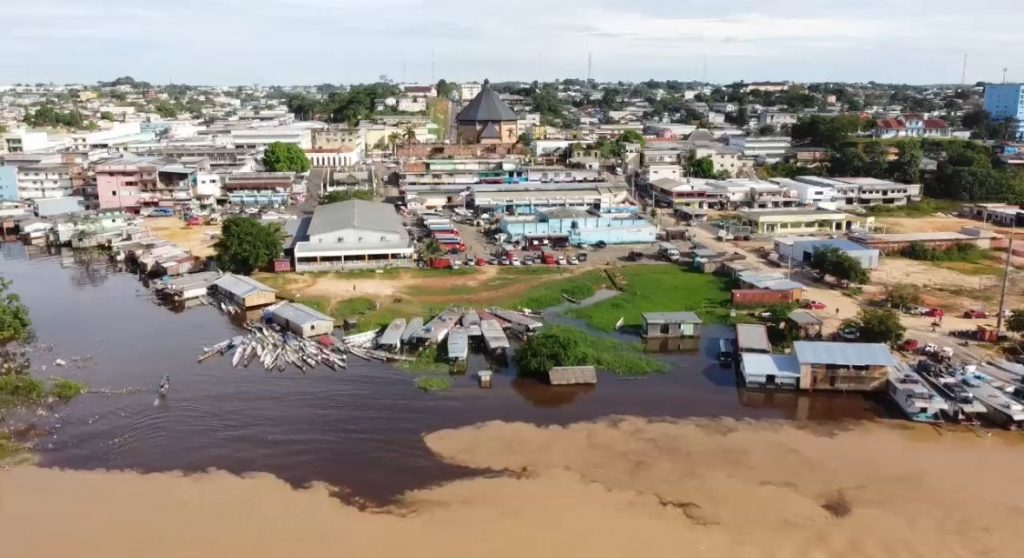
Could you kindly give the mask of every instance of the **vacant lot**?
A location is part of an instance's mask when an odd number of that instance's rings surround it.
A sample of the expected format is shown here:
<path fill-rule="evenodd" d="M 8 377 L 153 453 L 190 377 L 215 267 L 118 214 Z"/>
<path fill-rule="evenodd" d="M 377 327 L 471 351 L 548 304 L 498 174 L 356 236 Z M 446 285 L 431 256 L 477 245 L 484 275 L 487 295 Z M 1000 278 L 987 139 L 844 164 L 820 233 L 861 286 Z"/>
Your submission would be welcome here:
<path fill-rule="evenodd" d="M 261 275 L 259 279 L 278 289 L 281 296 L 307 304 L 338 319 L 357 318 L 360 330 L 383 326 L 396 318 L 429 317 L 450 306 L 481 308 L 497 306 L 513 309 L 541 310 L 564 302 L 563 294 L 576 298 L 586 298 L 610 282 L 603 271 L 543 266 L 506 268 L 488 267 L 457 270 L 393 270 L 383 273 L 342 273 Z"/>
<path fill-rule="evenodd" d="M 218 225 L 207 225 L 192 227 L 186 226 L 185 222 L 176 217 L 148 217 L 143 220 L 143 224 L 154 236 L 172 243 L 186 250 L 199 257 L 207 257 L 214 254 L 213 246 L 222 228 Z"/>
<path fill-rule="evenodd" d="M 687 272 L 676 266 L 666 265 L 634 265 L 611 270 L 619 279 L 624 294 L 588 307 L 575 310 L 571 314 L 582 319 L 595 328 L 611 332 L 619 319 L 623 317 L 625 326 L 637 326 L 642 324 L 642 312 L 667 311 L 695 311 L 706 321 L 723 319 L 728 312 L 729 293 L 722 278 L 710 275 Z"/>

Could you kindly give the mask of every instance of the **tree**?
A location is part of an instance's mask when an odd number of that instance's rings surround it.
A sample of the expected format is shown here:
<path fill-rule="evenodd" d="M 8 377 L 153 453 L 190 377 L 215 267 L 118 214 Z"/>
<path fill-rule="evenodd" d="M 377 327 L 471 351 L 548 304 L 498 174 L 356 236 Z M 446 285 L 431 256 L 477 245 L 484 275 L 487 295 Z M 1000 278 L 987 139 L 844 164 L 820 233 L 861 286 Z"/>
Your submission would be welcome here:
<path fill-rule="evenodd" d="M 746 104 L 742 103 L 738 105 L 736 113 L 735 118 L 737 125 L 745 127 L 748 123 L 749 117 L 749 110 Z"/>
<path fill-rule="evenodd" d="M 890 173 L 893 179 L 900 182 L 908 184 L 915 184 L 920 182 L 921 176 L 921 171 L 920 167 L 923 156 L 922 148 L 920 141 L 915 140 L 911 140 L 903 143 L 900 148 L 900 154 L 897 160 L 890 164 Z"/>
<path fill-rule="evenodd" d="M 29 318 L 28 308 L 21 302 L 20 297 L 16 294 L 9 292 L 11 281 L 0 277 L 0 347 L 12 342 L 21 341 L 27 338 L 30 334 L 31 322 Z"/>
<path fill-rule="evenodd" d="M 164 101 L 154 104 L 154 109 L 162 118 L 166 118 L 171 119 L 176 117 L 178 113 L 177 108 L 171 103 Z"/>
<path fill-rule="evenodd" d="M 270 223 L 265 225 L 254 219 L 242 216 L 234 216 L 226 219 L 223 224 L 221 237 L 214 246 L 216 255 L 216 261 L 222 270 L 249 275 L 254 271 L 262 268 L 281 255 L 283 232 L 278 224 Z"/>
<path fill-rule="evenodd" d="M 887 177 L 888 165 L 889 167 L 888 158 L 889 155 L 887 146 L 877 142 L 870 142 L 865 148 L 864 161 L 861 174 L 865 176 L 882 179 Z"/>
<path fill-rule="evenodd" d="M 684 166 L 688 176 L 695 178 L 716 178 L 716 174 L 713 161 L 710 157 L 705 157 L 697 158 L 691 153 L 687 158 Z"/>
<path fill-rule="evenodd" d="M 859 115 L 849 114 L 850 115 L 826 116 L 815 115 L 800 119 L 791 129 L 793 145 L 806 145 L 824 147 L 837 150 L 853 135 L 860 132 L 861 122 Z"/>
<path fill-rule="evenodd" d="M 859 339 L 864 342 L 885 343 L 894 346 L 900 343 L 904 338 L 905 328 L 902 324 L 898 313 L 888 309 L 862 309 L 855 318 L 843 322 L 842 327 L 855 327 L 859 332 Z"/>
<path fill-rule="evenodd" d="M 323 205 L 342 202 L 354 199 L 363 200 L 373 200 L 373 195 L 372 191 L 363 189 L 346 189 L 344 190 L 337 190 L 329 192 L 321 198 L 320 203 Z"/>
<path fill-rule="evenodd" d="M 529 132 L 523 132 L 519 134 L 516 143 L 522 147 L 528 152 L 532 152 L 535 143 L 534 136 Z"/>
<path fill-rule="evenodd" d="M 763 136 L 770 136 L 776 133 L 777 131 L 776 127 L 771 124 L 766 124 L 758 128 L 758 135 Z"/>
<path fill-rule="evenodd" d="M 455 84 L 450 83 L 446 80 L 442 78 L 437 82 L 436 87 L 436 96 L 440 98 L 450 99 L 455 89 Z"/>
<path fill-rule="evenodd" d="M 833 176 L 862 176 L 867 163 L 867 158 L 860 150 L 849 147 L 845 147 L 830 156 L 829 161 L 829 173 Z"/>
<path fill-rule="evenodd" d="M 303 151 L 298 145 L 278 142 L 274 142 L 267 147 L 263 159 L 263 164 L 266 169 L 271 172 L 289 172 L 302 173 L 309 170 L 311 166 L 310 162 Z"/>
<path fill-rule="evenodd" d="M 420 250 L 420 254 L 423 259 L 429 261 L 444 256 L 446 252 L 437 240 L 432 239 L 424 244 L 423 248 Z"/>
<path fill-rule="evenodd" d="M 863 267 L 860 261 L 835 247 L 815 248 L 811 261 L 810 267 L 824 275 L 831 276 L 839 280 L 857 284 L 864 284 L 870 279 L 870 275 Z"/>
<path fill-rule="evenodd" d="M 1020 333 L 1024 333 L 1024 310 L 1017 309 L 1012 311 L 1006 323 L 1006 326 L 1009 331 L 1020 334 Z"/>
<path fill-rule="evenodd" d="M 114 121 L 115 119 L 114 114 L 108 111 L 101 111 L 99 117 L 103 120 L 110 121 Z"/>
<path fill-rule="evenodd" d="M 886 287 L 886 299 L 891 307 L 900 308 L 906 308 L 922 305 L 922 299 L 919 286 L 902 283 L 896 283 Z"/>
<path fill-rule="evenodd" d="M 618 137 L 617 141 L 620 145 L 628 143 L 639 144 L 642 146 L 645 145 L 646 141 L 642 133 L 636 130 L 627 130 Z"/>

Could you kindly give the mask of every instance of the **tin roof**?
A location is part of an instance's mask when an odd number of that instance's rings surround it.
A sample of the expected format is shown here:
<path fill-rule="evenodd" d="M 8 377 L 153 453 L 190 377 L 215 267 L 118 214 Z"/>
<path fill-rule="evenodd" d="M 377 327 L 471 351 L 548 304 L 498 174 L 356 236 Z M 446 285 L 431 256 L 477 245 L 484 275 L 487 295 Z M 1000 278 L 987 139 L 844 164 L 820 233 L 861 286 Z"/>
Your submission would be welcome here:
<path fill-rule="evenodd" d="M 677 323 L 682 323 L 701 324 L 702 320 L 693 312 L 647 312 L 642 314 L 644 321 L 650 324 Z"/>
<path fill-rule="evenodd" d="M 303 325 L 316 321 L 330 321 L 333 325 L 333 319 L 307 306 L 297 303 L 286 302 L 273 310 L 273 314 L 278 316 L 290 322 Z"/>
<path fill-rule="evenodd" d="M 785 377 L 800 378 L 800 363 L 797 358 L 792 355 L 777 355 L 761 353 L 749 353 L 745 352 L 740 354 L 742 360 L 744 373 L 760 376 L 773 375 L 779 377 Z"/>
<path fill-rule="evenodd" d="M 795 323 L 801 326 L 817 326 L 823 323 L 821 319 L 808 312 L 805 310 L 795 310 L 788 315 L 788 318 Z"/>
<path fill-rule="evenodd" d="M 793 345 L 794 353 L 801 363 L 818 364 L 829 364 L 849 366 L 893 366 L 895 362 L 889 349 L 886 345 L 879 343 L 857 343 L 796 341 Z"/>
<path fill-rule="evenodd" d="M 772 348 L 771 344 L 768 338 L 767 328 L 763 325 L 757 324 L 736 324 L 737 346 L 740 351 L 749 350 L 770 352 Z"/>
<path fill-rule="evenodd" d="M 277 293 L 275 290 L 249 277 L 240 275 L 230 274 L 226 274 L 221 277 L 212 283 L 220 289 L 239 297 L 245 297 L 260 291 L 266 292 Z"/>

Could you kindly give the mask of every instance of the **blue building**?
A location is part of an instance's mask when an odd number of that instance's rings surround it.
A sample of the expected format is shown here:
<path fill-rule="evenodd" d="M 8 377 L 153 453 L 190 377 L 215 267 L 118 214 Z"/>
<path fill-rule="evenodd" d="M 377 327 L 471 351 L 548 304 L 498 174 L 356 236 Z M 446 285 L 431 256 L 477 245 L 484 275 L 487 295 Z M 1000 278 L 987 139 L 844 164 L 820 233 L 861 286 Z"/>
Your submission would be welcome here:
<path fill-rule="evenodd" d="M 869 270 L 878 269 L 880 262 L 880 250 L 866 247 L 846 239 L 832 239 L 801 237 L 779 237 L 774 240 L 774 247 L 782 262 L 788 263 L 792 257 L 793 264 L 805 264 L 810 262 L 816 249 L 835 248 L 858 260 L 865 269 Z"/>
<path fill-rule="evenodd" d="M 527 215 L 504 216 L 501 221 L 501 231 L 509 236 L 511 241 L 518 241 L 528 246 L 568 244 L 572 245 L 593 244 L 602 241 L 609 244 L 651 243 L 655 241 L 657 229 L 653 224 L 642 216 L 634 213 L 614 214 L 600 213 L 594 210 L 586 211 L 570 208 L 553 208 Z"/>
<path fill-rule="evenodd" d="M 989 84 L 985 85 L 984 108 L 991 116 L 994 121 L 999 121 L 1009 118 L 1015 120 L 1016 124 L 1015 133 L 1017 139 L 1024 139 L 1024 98 L 1024 84 L 1018 83 L 1016 84 Z"/>

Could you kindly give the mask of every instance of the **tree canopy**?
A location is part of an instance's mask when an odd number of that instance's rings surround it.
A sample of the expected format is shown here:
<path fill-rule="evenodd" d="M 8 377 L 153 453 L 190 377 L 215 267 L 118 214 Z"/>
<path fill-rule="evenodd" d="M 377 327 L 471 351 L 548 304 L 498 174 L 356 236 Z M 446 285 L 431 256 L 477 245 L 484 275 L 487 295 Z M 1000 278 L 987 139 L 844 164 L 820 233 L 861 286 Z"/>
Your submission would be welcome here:
<path fill-rule="evenodd" d="M 815 248 L 812 257 L 810 267 L 824 275 L 831 276 L 841 281 L 845 281 L 856 284 L 862 284 L 868 282 L 870 275 L 863 267 L 860 261 L 835 247 Z"/>
<path fill-rule="evenodd" d="M 891 307 L 900 308 L 904 308 L 922 305 L 921 289 L 918 286 L 904 283 L 896 283 L 886 287 L 886 299 Z"/>
<path fill-rule="evenodd" d="M 21 301 L 19 296 L 9 291 L 11 282 L 0 276 L 0 346 L 17 341 L 22 341 L 29 335 L 31 324 L 28 309 Z"/>
<path fill-rule="evenodd" d="M 56 127 L 58 126 L 75 129 L 96 129 L 97 125 L 90 120 L 86 119 L 80 111 L 76 110 L 71 110 L 66 112 L 58 110 L 48 104 L 39 107 L 33 112 L 27 113 L 24 119 L 25 123 L 34 127 Z"/>
<path fill-rule="evenodd" d="M 812 115 L 801 119 L 791 127 L 791 134 L 794 145 L 804 145 L 829 148 L 835 150 L 839 150 L 848 139 L 861 130 L 862 124 L 860 116 L 856 114 L 845 114 L 847 115 L 829 116 Z"/>
<path fill-rule="evenodd" d="M 859 331 L 860 341 L 864 342 L 885 343 L 894 346 L 902 341 L 906 330 L 900 320 L 899 314 L 895 311 L 887 309 L 868 309 L 860 310 L 856 318 L 850 319 L 843 322 L 843 327 L 854 327 Z"/>
<path fill-rule="evenodd" d="M 1024 333 L 1024 310 L 1019 309 L 1012 311 L 1006 323 L 1006 326 L 1009 331 L 1020 334 L 1020 333 Z"/>
<path fill-rule="evenodd" d="M 329 192 L 321 198 L 320 203 L 325 204 L 337 203 L 354 199 L 363 200 L 373 200 L 373 192 L 365 189 L 345 189 L 343 190 L 337 190 Z"/>
<path fill-rule="evenodd" d="M 247 275 L 266 266 L 281 255 L 283 232 L 277 223 L 263 224 L 252 218 L 240 216 L 226 218 L 223 224 L 221 237 L 214 246 L 218 265 L 223 270 Z"/>
<path fill-rule="evenodd" d="M 546 326 L 540 333 L 533 336 L 517 351 L 515 356 L 520 374 L 546 380 L 550 369 L 557 366 L 594 366 L 622 375 L 640 375 L 665 371 L 665 364 L 650 358 L 628 345 L 617 341 L 594 338 L 576 329 L 564 326 Z"/>
<path fill-rule="evenodd" d="M 263 165 L 268 171 L 275 172 L 293 172 L 300 173 L 308 171 L 312 165 L 301 148 L 297 145 L 278 142 L 274 142 L 267 147 L 263 159 Z"/>

